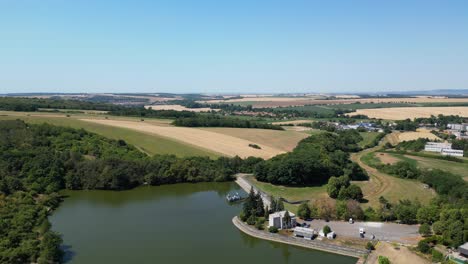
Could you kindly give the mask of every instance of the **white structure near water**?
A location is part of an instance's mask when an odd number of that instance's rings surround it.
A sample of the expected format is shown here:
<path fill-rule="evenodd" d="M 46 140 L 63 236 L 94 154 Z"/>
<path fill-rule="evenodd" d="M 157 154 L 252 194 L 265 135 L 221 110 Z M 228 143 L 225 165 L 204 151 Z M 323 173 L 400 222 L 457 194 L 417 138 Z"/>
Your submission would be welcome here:
<path fill-rule="evenodd" d="M 273 226 L 279 229 L 285 229 L 290 228 L 296 225 L 296 221 L 295 214 L 294 214 L 290 212 L 289 213 L 291 220 L 290 224 L 288 225 L 284 219 L 285 213 L 288 211 L 279 211 L 281 212 L 276 212 L 269 215 L 269 223 L 268 227 L 272 227 Z"/>
<path fill-rule="evenodd" d="M 441 155 L 454 156 L 463 157 L 464 152 L 462 151 L 464 150 L 458 150 L 452 149 L 452 144 L 450 143 L 430 142 L 427 142 L 425 146 L 424 150 L 430 152 L 437 152 L 443 154 Z"/>
<path fill-rule="evenodd" d="M 313 239 L 314 235 L 315 237 L 316 231 L 313 229 L 302 227 L 295 227 L 294 230 L 294 236 L 297 237 L 302 237 L 305 239 Z"/>

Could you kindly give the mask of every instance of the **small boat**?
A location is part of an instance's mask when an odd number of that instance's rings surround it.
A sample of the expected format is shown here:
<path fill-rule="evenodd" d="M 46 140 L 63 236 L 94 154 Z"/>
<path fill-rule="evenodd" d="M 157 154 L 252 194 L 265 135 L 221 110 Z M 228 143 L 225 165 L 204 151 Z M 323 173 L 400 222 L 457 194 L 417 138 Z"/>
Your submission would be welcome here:
<path fill-rule="evenodd" d="M 243 199 L 237 192 L 236 193 L 232 195 L 230 194 L 229 193 L 226 197 L 226 200 L 229 202 L 233 202 L 238 201 L 242 199 Z"/>

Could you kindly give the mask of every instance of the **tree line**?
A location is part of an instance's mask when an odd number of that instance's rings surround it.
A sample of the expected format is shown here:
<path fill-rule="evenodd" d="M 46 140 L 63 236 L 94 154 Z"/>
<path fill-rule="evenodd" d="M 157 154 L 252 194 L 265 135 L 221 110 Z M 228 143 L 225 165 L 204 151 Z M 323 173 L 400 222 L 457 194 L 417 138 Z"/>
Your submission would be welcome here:
<path fill-rule="evenodd" d="M 273 129 L 274 130 L 284 130 L 281 126 L 249 120 L 229 117 L 224 117 L 216 115 L 203 115 L 199 114 L 193 117 L 178 118 L 171 123 L 176 126 L 191 127 L 223 127 L 246 128 Z"/>
<path fill-rule="evenodd" d="M 9 111 L 24 111 L 33 112 L 38 111 L 42 108 L 55 109 L 73 109 L 90 110 L 111 111 L 119 109 L 124 107 L 110 104 L 103 103 L 99 103 L 76 100 L 50 99 L 31 98 L 15 97 L 0 97 L 0 110 Z"/>

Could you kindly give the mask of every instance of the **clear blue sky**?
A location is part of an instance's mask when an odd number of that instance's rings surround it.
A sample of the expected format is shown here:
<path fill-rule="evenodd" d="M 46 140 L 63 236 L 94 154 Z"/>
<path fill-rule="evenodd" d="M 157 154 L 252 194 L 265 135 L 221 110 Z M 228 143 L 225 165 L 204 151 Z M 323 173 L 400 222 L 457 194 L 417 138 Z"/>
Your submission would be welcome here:
<path fill-rule="evenodd" d="M 468 0 L 393 0 L 389 1 L 367 0 L 317 1 L 235 0 L 152 0 L 119 1 L 110 0 L 0 0 L 0 93 L 19 92 L 240 92 L 262 93 L 267 92 L 335 92 L 403 90 L 453 89 L 468 88 Z"/>

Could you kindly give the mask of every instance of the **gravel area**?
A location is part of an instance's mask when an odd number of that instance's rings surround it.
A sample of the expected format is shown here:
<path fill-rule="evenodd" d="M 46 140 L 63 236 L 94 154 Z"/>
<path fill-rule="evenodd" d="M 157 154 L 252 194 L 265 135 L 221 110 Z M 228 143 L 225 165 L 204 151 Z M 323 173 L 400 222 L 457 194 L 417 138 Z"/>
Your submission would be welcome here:
<path fill-rule="evenodd" d="M 418 225 L 408 225 L 392 223 L 370 222 L 356 222 L 352 224 L 342 221 L 331 221 L 327 222 L 323 220 L 314 220 L 310 221 L 304 221 L 312 226 L 310 227 L 320 231 L 327 224 L 338 236 L 351 237 L 359 237 L 359 229 L 364 227 L 365 233 L 364 239 L 372 240 L 372 235 L 374 235 L 376 240 L 378 240 L 408 244 L 416 244 L 420 238 L 418 231 L 419 227 Z M 297 222 L 305 222 L 300 220 Z"/>

